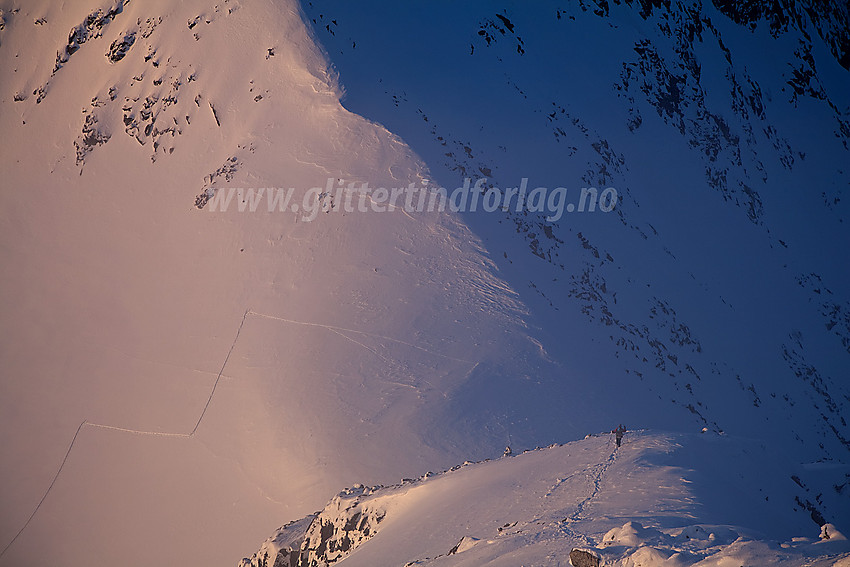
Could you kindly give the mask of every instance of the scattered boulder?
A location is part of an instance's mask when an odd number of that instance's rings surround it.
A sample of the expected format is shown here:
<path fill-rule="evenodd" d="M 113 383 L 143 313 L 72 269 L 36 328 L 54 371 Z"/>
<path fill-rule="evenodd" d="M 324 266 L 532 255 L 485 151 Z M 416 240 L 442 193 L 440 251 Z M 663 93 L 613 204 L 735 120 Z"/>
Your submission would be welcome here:
<path fill-rule="evenodd" d="M 111 63 L 115 63 L 123 59 L 135 42 L 135 32 L 127 32 L 117 39 L 113 41 L 106 55 Z"/>
<path fill-rule="evenodd" d="M 76 150 L 76 165 L 80 166 L 84 164 L 87 154 L 96 147 L 106 143 L 110 138 L 110 134 L 101 130 L 98 125 L 97 117 L 93 114 L 87 114 L 85 120 L 80 136 L 73 142 Z"/>
<path fill-rule="evenodd" d="M 99 9 L 89 14 L 82 23 L 76 26 L 70 30 L 67 43 L 62 51 L 58 52 L 53 72 L 54 75 L 85 42 L 100 37 L 103 32 L 103 28 L 109 24 L 115 17 L 123 11 L 124 0 L 119 0 L 115 6 L 111 9 L 106 11 Z"/>
<path fill-rule="evenodd" d="M 599 567 L 600 563 L 600 557 L 593 552 L 585 549 L 573 548 L 569 555 L 570 564 L 574 567 Z"/>

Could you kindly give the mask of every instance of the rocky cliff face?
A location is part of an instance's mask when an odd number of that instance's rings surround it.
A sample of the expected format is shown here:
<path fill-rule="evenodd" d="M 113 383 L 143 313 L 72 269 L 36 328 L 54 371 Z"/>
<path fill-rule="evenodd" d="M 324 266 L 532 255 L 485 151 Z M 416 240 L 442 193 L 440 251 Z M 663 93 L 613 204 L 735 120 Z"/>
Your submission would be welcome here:
<path fill-rule="evenodd" d="M 380 498 L 368 498 L 377 488 L 371 489 L 357 486 L 342 492 L 332 499 L 321 512 L 280 528 L 251 558 L 242 560 L 239 567 L 326 567 L 343 559 L 363 543 L 377 534 L 380 524 L 387 514 Z"/>

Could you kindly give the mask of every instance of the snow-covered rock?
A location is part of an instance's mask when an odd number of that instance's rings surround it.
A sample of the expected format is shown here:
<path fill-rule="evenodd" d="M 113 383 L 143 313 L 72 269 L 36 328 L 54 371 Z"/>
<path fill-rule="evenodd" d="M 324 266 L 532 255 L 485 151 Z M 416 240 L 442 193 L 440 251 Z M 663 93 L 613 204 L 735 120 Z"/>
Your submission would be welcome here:
<path fill-rule="evenodd" d="M 360 502 L 374 490 L 359 486 L 340 493 L 320 512 L 284 526 L 268 539 L 252 557 L 243 559 L 239 567 L 323 567 L 341 561 L 363 543 L 378 533 L 379 525 L 386 515 L 386 511 L 381 504 L 381 498 L 369 499 L 368 503 Z"/>
<path fill-rule="evenodd" d="M 827 523 L 821 526 L 821 532 L 820 537 L 821 541 L 846 541 L 847 539 L 832 523 Z"/>

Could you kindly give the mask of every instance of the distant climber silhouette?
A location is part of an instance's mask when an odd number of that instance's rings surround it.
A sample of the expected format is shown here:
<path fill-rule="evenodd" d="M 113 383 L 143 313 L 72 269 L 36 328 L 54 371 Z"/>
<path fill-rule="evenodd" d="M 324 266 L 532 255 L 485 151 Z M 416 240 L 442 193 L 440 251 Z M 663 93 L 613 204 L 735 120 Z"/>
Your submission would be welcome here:
<path fill-rule="evenodd" d="M 611 432 L 615 434 L 616 442 L 616 446 L 619 447 L 621 446 L 622 440 L 625 433 L 627 431 L 623 424 L 620 424 L 616 429 Z"/>

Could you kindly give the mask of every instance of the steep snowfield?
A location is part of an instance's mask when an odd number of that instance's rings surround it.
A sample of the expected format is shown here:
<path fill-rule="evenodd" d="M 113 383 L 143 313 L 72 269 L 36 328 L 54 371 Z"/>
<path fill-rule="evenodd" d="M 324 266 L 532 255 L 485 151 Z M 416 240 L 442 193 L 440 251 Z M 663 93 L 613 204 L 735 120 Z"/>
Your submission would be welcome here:
<path fill-rule="evenodd" d="M 470 566 L 569 565 L 570 552 L 577 548 L 592 552 L 605 565 L 639 566 L 806 565 L 839 565 L 850 558 L 850 544 L 831 524 L 826 527 L 828 538 L 820 539 L 815 525 L 782 525 L 785 518 L 778 495 L 794 486 L 776 467 L 764 468 L 768 451 L 757 443 L 714 436 L 634 432 L 627 435 L 625 444 L 618 450 L 608 434 L 589 436 L 584 440 L 533 451 L 493 461 L 472 464 L 389 487 L 358 487 L 340 493 L 317 515 L 281 528 L 251 559 L 243 560 L 243 566 L 340 564 L 347 567 L 377 565 L 466 565 Z M 762 541 L 767 533 L 786 534 L 783 541 Z"/>
<path fill-rule="evenodd" d="M 425 168 L 397 137 L 340 107 L 338 92 L 293 3 L 246 1 L 172 3 L 164 1 L 117 3 L 2 2 L 4 29 L 0 32 L 2 180 L 0 226 L 3 263 L 0 405 L 0 518 L 1 564 L 173 564 L 233 563 L 285 517 L 299 517 L 321 506 L 329 495 L 356 481 L 383 482 L 500 450 L 505 435 L 488 441 L 455 426 L 444 414 L 453 391 L 470 379 L 487 380 L 476 368 L 537 351 L 525 337 L 522 306 L 467 228 L 447 215 L 327 213 L 310 223 L 293 211 L 221 212 L 195 208 L 195 198 L 212 185 L 295 188 L 297 200 L 330 177 L 392 186 L 419 180 Z M 113 62 L 113 41 L 135 38 L 125 56 Z"/>

